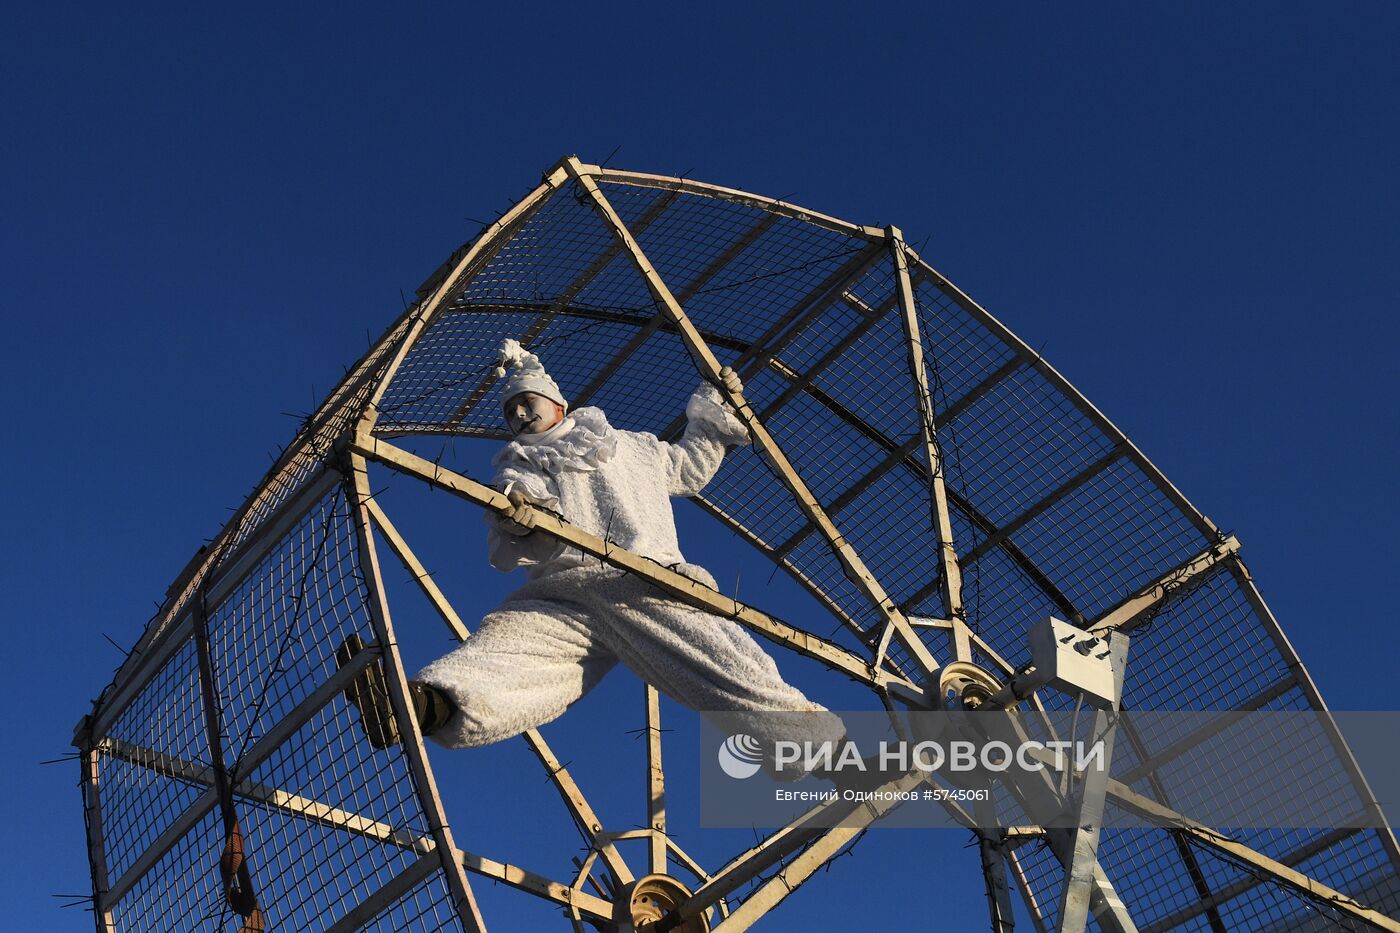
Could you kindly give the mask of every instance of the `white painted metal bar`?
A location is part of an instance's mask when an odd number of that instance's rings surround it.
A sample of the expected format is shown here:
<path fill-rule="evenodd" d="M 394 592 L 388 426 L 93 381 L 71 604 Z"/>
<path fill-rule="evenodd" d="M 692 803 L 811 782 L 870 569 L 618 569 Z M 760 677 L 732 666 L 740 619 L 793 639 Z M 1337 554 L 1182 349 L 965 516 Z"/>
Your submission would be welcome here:
<path fill-rule="evenodd" d="M 979 855 L 988 904 L 990 929 L 994 933 L 1012 933 L 1014 926 L 1014 917 L 1006 871 L 1006 843 L 1004 835 L 996 829 L 984 828 L 977 832 Z M 995 825 L 995 806 L 991 799 L 974 801 L 979 827 L 989 827 Z"/>
<path fill-rule="evenodd" d="M 565 163 L 571 175 L 591 197 L 594 208 L 628 249 L 653 296 L 667 311 L 703 377 L 717 386 L 722 396 L 745 424 L 756 445 L 762 450 L 805 514 L 816 524 L 847 572 L 865 594 L 871 603 L 894 627 L 902 645 L 926 675 L 939 669 L 938 663 L 855 551 L 832 523 L 793 466 L 754 413 L 742 395 L 730 392 L 720 379 L 720 364 L 594 181 L 574 159 Z"/>
<path fill-rule="evenodd" d="M 234 787 L 237 796 L 286 813 L 300 819 L 424 855 L 435 853 L 437 845 L 434 839 L 276 788 L 244 780 Z M 568 886 L 513 865 L 458 850 L 454 855 L 466 870 L 483 875 L 560 904 L 574 904 L 595 915 L 608 920 L 612 914 L 612 904 L 589 895 L 572 891 Z M 157 773 L 197 783 L 210 784 L 213 778 L 207 767 L 109 739 L 106 747 L 113 756 L 152 768 Z M 420 881 L 439 866 L 440 859 L 429 859 L 429 872 L 415 875 Z M 366 920 L 379 912 L 352 914 Z M 393 889 L 399 882 L 396 877 L 382 890 Z M 375 903 L 388 904 L 373 895 Z"/>
<path fill-rule="evenodd" d="M 1019 853 L 1013 849 L 1006 853 L 1007 861 L 1015 878 L 1026 909 L 1036 933 L 1049 933 L 1044 917 L 1044 912 L 1038 900 L 1021 863 Z"/>
<path fill-rule="evenodd" d="M 303 820 L 420 853 L 432 852 L 437 844 L 432 838 L 414 833 L 300 795 L 244 778 L 231 787 L 236 797 L 280 810 Z M 116 739 L 104 739 L 103 750 L 113 758 L 147 768 L 154 773 L 192 783 L 212 787 L 214 779 L 210 768 L 203 764 L 182 759 Z"/>
<path fill-rule="evenodd" d="M 1015 794 L 1025 813 L 1042 825 L 1050 825 L 1062 814 L 1065 804 L 1052 780 L 1048 769 L 1031 773 L 1018 772 L 1014 769 L 1003 777 L 1007 787 Z M 1094 861 L 1089 908 L 1104 933 L 1137 933 L 1137 929 L 1127 909 L 1101 866 Z M 1011 716 L 998 717 L 988 715 L 977 717 L 978 725 L 990 737 L 1005 741 L 1014 749 L 1029 741 L 1029 737 L 1019 721 Z M 1074 856 L 1074 836 L 1066 829 L 1050 828 L 1045 831 L 1045 841 L 1058 860 L 1068 871 Z M 1055 765 L 1055 758 L 1048 754 L 1042 758 L 1052 769 Z"/>
<path fill-rule="evenodd" d="M 924 361 L 924 351 L 903 237 L 898 228 L 891 226 L 886 230 L 893 262 L 911 380 L 916 400 L 927 465 L 932 529 L 937 539 L 938 558 L 941 569 L 939 581 L 944 607 L 952 623 L 951 638 L 955 656 L 959 661 L 971 661 L 972 655 L 965 610 L 962 599 L 962 578 L 953 536 L 942 454 L 937 441 L 934 408 Z"/>
<path fill-rule="evenodd" d="M 895 469 L 923 443 L 922 436 L 915 436 L 888 452 L 886 457 L 848 487 L 825 507 L 828 515 L 834 518 L 880 479 Z M 789 554 L 816 529 L 810 521 L 802 525 L 772 551 L 773 558 L 781 558 Z"/>
<path fill-rule="evenodd" d="M 895 440 L 886 436 L 818 387 L 808 386 L 807 393 L 819 404 L 886 451 L 892 450 L 899 446 Z M 1070 617 L 1078 615 L 1064 595 L 1027 557 L 1008 541 L 1003 546 L 1008 555 L 1047 596 Z M 950 502 L 962 511 L 974 525 L 990 534 L 995 531 L 995 526 L 975 509 L 971 503 L 955 495 L 954 491 L 948 490 Z M 925 588 L 901 603 L 901 609 L 914 605 L 940 588 L 936 575 Z M 921 479 L 927 479 L 924 465 L 912 457 L 906 457 L 903 464 Z M 796 374 L 777 359 L 769 364 L 785 378 L 796 378 Z"/>
<path fill-rule="evenodd" d="M 511 864 L 496 861 L 468 852 L 459 852 L 458 856 L 468 872 L 486 877 L 558 904 L 576 908 L 597 918 L 610 921 L 613 916 L 614 906 L 611 902 Z"/>
<path fill-rule="evenodd" d="M 469 632 L 454 608 L 434 580 L 432 575 L 422 563 L 379 505 L 376 499 L 372 498 L 365 502 L 371 519 L 392 550 L 459 641 L 467 639 Z"/>
<path fill-rule="evenodd" d="M 381 659 L 393 711 L 399 726 L 400 744 L 405 754 L 422 809 L 432 831 L 459 917 L 469 933 L 484 933 L 485 924 L 462 867 L 451 855 L 456 847 L 428 761 L 421 734 L 409 700 L 407 680 L 399 655 L 382 580 L 367 502 L 371 499 L 366 462 L 362 456 L 351 452 L 349 459 L 348 493 L 352 498 L 358 553 L 372 626 L 382 650 Z"/>
<path fill-rule="evenodd" d="M 658 690 L 649 683 L 644 687 L 646 714 L 648 791 L 647 799 L 650 835 L 649 840 L 649 861 L 651 873 L 667 873 L 667 832 L 665 794 L 665 781 L 662 758 L 662 738 Z"/>
<path fill-rule="evenodd" d="M 1371 915 L 1376 913 L 1350 898 L 1272 858 L 1190 818 L 1170 807 L 1136 792 L 1118 780 L 1109 778 L 1106 791 L 1116 804 L 1163 828 L 1178 830 L 1195 841 L 1248 864 L 1251 868 L 1305 895 L 1329 902 L 1338 909 L 1372 923 Z M 1032 750 L 1031 755 L 1053 769 L 1055 762 L 1054 754 Z M 1046 838 L 1058 856 L 1057 837 L 1063 839 L 1063 831 L 1047 830 Z M 1390 920 L 1391 926 L 1380 925 L 1382 929 L 1400 931 L 1400 921 Z M 1102 924 L 1104 916 L 1096 913 L 1096 917 Z M 1359 830 L 1348 830 L 1346 836 Z"/>
<path fill-rule="evenodd" d="M 1261 874 L 1245 878 L 1219 890 L 1145 928 L 1143 933 L 1163 933 L 1176 928 L 1202 914 L 1216 913 L 1219 907 L 1267 882 L 1269 876 Z M 1292 867 L 1353 836 L 1362 830 L 1345 828 L 1327 833 L 1289 853 L 1278 860 L 1281 864 Z"/>
<path fill-rule="evenodd" d="M 881 244 L 872 244 L 857 253 L 782 314 L 758 339 L 747 345 L 731 346 L 739 353 L 732 366 L 746 381 L 768 366 L 781 372 L 781 367 L 772 367 L 777 355 L 825 313 L 832 304 L 847 293 L 849 286 L 861 279 L 885 252 Z M 664 440 L 671 440 L 680 432 L 685 420 L 682 414 L 657 436 Z M 706 342 L 717 345 L 713 336 L 706 335 Z"/>
<path fill-rule="evenodd" d="M 1234 536 L 1222 539 L 1099 616 L 1087 627 L 1090 632 L 1103 632 L 1111 630 L 1128 631 L 1146 614 L 1204 581 L 1208 574 L 1238 550 L 1241 544 Z"/>
<path fill-rule="evenodd" d="M 1119 805 L 1162 826 L 1180 828 L 1198 842 L 1229 857 L 1243 862 L 1277 882 L 1310 899 L 1325 902 L 1332 908 L 1348 916 L 1370 924 L 1382 930 L 1400 933 L 1400 921 L 1362 904 L 1344 893 L 1335 890 L 1283 863 L 1267 856 L 1132 790 L 1120 782 L 1109 779 L 1108 791 Z"/>
<path fill-rule="evenodd" d="M 236 796 L 282 811 L 297 818 L 422 854 L 425 858 L 415 862 L 340 921 L 332 929 L 353 929 L 352 920 L 366 922 L 408 889 L 420 882 L 440 867 L 440 859 L 426 857 L 437 851 L 434 839 L 272 787 L 244 780 L 234 786 Z M 567 886 L 512 865 L 458 850 L 455 857 L 467 869 L 561 904 L 577 904 L 583 909 L 605 919 L 611 918 L 612 904 L 588 895 L 572 893 Z M 212 776 L 206 766 L 168 756 L 112 739 L 106 739 L 103 748 L 114 757 L 151 768 L 158 773 L 197 783 L 211 784 Z"/>
<path fill-rule="evenodd" d="M 858 225 L 781 201 L 739 190 L 681 178 L 631 172 L 592 165 L 580 164 L 580 168 L 601 182 L 660 188 L 713 198 L 722 201 L 742 204 L 774 213 L 849 236 L 879 241 L 884 236 L 881 228 Z"/>
<path fill-rule="evenodd" d="M 647 578 L 667 592 L 698 608 L 735 620 L 768 639 L 816 660 L 862 683 L 885 685 L 889 679 L 874 677 L 866 661 L 833 644 L 778 620 L 654 562 L 587 533 L 545 511 L 533 510 L 536 529 L 617 567 Z M 357 453 L 397 470 L 414 476 L 479 505 L 499 511 L 510 507 L 506 497 L 495 490 L 380 439 L 358 440 L 353 448 Z"/>
<path fill-rule="evenodd" d="M 714 933 L 738 933 L 749 928 L 800 886 L 873 823 L 899 804 L 899 800 L 880 800 L 860 804 L 840 826 L 828 830 L 773 877 L 750 895 L 720 924 L 714 928 Z M 922 774 L 915 774 L 891 783 L 890 789 L 896 793 L 909 789 L 922 781 Z"/>
<path fill-rule="evenodd" d="M 1129 637 L 1115 630 L 1108 635 L 1108 644 L 1115 681 L 1115 701 L 1110 709 L 1095 712 L 1092 735 L 1102 747 L 1102 756 L 1098 767 L 1085 769 L 1075 801 L 1077 825 L 1073 831 L 1072 857 L 1068 865 L 1058 907 L 1059 933 L 1084 933 L 1088 922 L 1098 862 L 1098 849 L 1106 801 L 1109 770 L 1116 738 L 1119 703 L 1117 698 L 1121 697 Z"/>
<path fill-rule="evenodd" d="M 326 929 L 326 933 L 352 933 L 371 921 L 391 906 L 405 894 L 426 880 L 440 868 L 440 860 L 431 850 L 408 865 L 392 879 L 357 905 Z"/>
<path fill-rule="evenodd" d="M 108 905 L 112 902 L 108 895 L 109 881 L 103 826 L 100 786 L 99 754 L 96 748 L 88 747 L 81 750 L 82 770 L 88 851 L 94 886 L 93 899 L 94 920 L 98 933 L 115 933 L 113 914 Z"/>
<path fill-rule="evenodd" d="M 631 880 L 631 873 L 622 857 L 611 844 L 601 839 L 601 822 L 568 771 L 559 763 L 538 729 L 530 729 L 522 736 L 541 761 L 579 829 L 591 846 L 601 847 L 608 868 L 625 881 Z M 431 578 L 408 544 L 396 530 L 375 500 L 370 500 L 370 511 L 380 531 L 421 587 L 425 582 L 431 583 Z M 425 594 L 458 640 L 462 641 L 469 637 L 469 631 L 439 588 L 423 586 Z"/>
<path fill-rule="evenodd" d="M 739 855 L 709 877 L 674 913 L 675 921 L 682 921 L 701 914 L 713 904 L 774 864 L 790 853 L 822 835 L 826 830 L 814 823 L 825 820 L 825 813 L 839 804 L 824 803 L 771 834 L 757 845 Z M 855 809 L 853 804 L 846 809 Z"/>
<path fill-rule="evenodd" d="M 600 821 L 568 771 L 559 763 L 538 729 L 530 729 L 522 736 L 540 760 L 583 836 L 594 848 L 601 847 L 607 865 L 623 882 L 631 880 L 630 870 L 616 849 L 602 837 Z M 462 642 L 471 634 L 441 590 L 431 583 L 431 576 L 375 500 L 369 500 L 371 517 L 398 557 L 422 588 L 426 596 L 457 639 Z"/>

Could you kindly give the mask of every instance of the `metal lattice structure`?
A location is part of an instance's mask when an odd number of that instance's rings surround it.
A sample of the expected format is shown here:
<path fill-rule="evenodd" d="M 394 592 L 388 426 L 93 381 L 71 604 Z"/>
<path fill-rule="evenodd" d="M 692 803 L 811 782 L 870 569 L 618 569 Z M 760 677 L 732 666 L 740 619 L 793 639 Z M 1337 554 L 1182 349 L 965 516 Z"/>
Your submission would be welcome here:
<path fill-rule="evenodd" d="M 799 628 L 541 513 L 538 528 L 868 687 L 886 703 L 926 708 L 942 664 L 970 660 L 1010 678 L 1025 619 L 1054 613 L 1094 632 L 1152 630 L 1134 643 L 1123 701 L 1136 709 L 1326 710 L 1319 693 L 1251 581 L 1234 538 L 1223 535 L 1122 434 L 1043 359 L 920 258 L 896 229 L 858 226 L 766 198 L 683 179 L 616 171 L 565 159 L 524 199 L 442 266 L 408 310 L 346 375 L 219 536 L 191 562 L 78 733 L 99 931 L 257 927 L 231 910 L 219 858 L 245 843 L 244 883 L 270 929 L 484 930 L 471 879 L 488 877 L 559 905 L 579 929 L 621 916 L 611 896 L 644 874 L 684 871 L 695 890 L 682 914 L 716 905 L 718 930 L 745 930 L 851 841 L 860 825 L 819 831 L 796 823 L 722 865 L 700 867 L 667 835 L 658 697 L 648 688 L 649 826 L 612 832 L 537 730 L 525 735 L 590 849 L 577 877 L 553 879 L 468 851 L 452 834 L 420 735 L 407 728 L 400 747 L 378 752 L 363 741 L 342 690 L 367 663 L 383 663 L 400 723 L 413 722 L 380 565 L 386 544 L 459 638 L 469 632 L 371 489 L 370 470 L 403 473 L 490 510 L 506 505 L 498 491 L 414 454 L 395 440 L 409 434 L 502 438 L 500 389 L 491 373 L 502 337 L 547 350 L 548 367 L 574 405 L 599 404 L 617 426 L 674 436 L 695 374 L 713 381 L 726 364 L 744 377 L 744 396 L 725 395 L 751 429 L 753 447 L 731 453 L 698 504 L 781 567 L 831 613 L 826 626 Z M 1400 852 L 1389 830 L 1275 831 L 1228 836 L 1173 810 L 1168 761 L 1190 747 L 1190 735 L 1166 748 L 1130 738 L 1119 749 L 1139 763 L 1133 783 L 1109 786 L 1109 804 L 1143 816 L 1159 829 L 1105 830 L 1099 843 L 1093 925 L 1106 930 L 1400 929 Z M 1053 930 L 1068 857 L 1053 832 L 1025 827 L 982 837 L 984 868 L 1020 891 L 1036 931 Z M 1379 809 L 1335 729 L 1315 752 L 1348 775 L 1342 808 Z M 373 632 L 374 642 L 339 670 L 332 649 L 350 632 Z M 990 884 L 993 925 L 1004 930 L 1006 892 Z M 629 861 L 625 840 L 640 840 L 646 857 Z"/>

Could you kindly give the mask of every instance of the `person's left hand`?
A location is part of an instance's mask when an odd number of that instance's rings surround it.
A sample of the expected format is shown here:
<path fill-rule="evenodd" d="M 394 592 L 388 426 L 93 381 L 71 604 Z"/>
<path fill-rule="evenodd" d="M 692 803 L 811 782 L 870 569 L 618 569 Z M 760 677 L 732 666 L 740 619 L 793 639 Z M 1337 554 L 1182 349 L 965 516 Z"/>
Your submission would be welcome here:
<path fill-rule="evenodd" d="M 529 535 L 535 530 L 535 519 L 532 507 L 542 504 L 514 488 L 508 495 L 510 506 L 503 510 L 497 520 L 502 529 L 513 536 L 522 537 Z"/>
<path fill-rule="evenodd" d="M 719 372 L 720 379 L 725 389 L 732 395 L 742 395 L 743 389 L 743 385 L 739 376 L 731 367 L 725 366 Z"/>

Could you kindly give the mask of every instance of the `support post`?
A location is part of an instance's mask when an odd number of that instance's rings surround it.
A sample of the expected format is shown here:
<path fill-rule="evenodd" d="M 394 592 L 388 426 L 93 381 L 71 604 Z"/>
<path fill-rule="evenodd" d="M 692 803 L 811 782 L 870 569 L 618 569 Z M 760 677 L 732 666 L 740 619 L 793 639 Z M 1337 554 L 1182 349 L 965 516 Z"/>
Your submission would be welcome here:
<path fill-rule="evenodd" d="M 650 873 L 667 873 L 667 831 L 665 800 L 665 782 L 662 761 L 662 753 L 659 693 L 654 686 L 648 683 L 645 687 L 648 787 L 648 812 L 650 833 L 649 846 L 650 851 L 649 866 Z"/>
<path fill-rule="evenodd" d="M 985 800 L 978 798 L 973 803 L 978 828 L 976 832 L 978 839 L 981 868 L 986 889 L 991 933 L 1012 933 L 1015 924 L 1006 869 L 1006 837 L 1004 831 L 990 828 L 997 824 L 994 802 L 989 797 Z"/>
<path fill-rule="evenodd" d="M 400 739 L 422 808 L 431 828 L 440 861 L 460 919 L 469 933 L 484 933 L 485 925 L 462 866 L 452 855 L 456 848 L 427 759 L 421 734 L 409 700 L 407 679 L 399 656 L 377 556 L 368 504 L 371 498 L 365 459 L 352 451 L 348 456 L 349 474 L 346 478 L 347 496 L 353 516 L 361 574 L 366 591 L 366 601 L 376 638 L 382 648 L 382 662 L 394 715 L 399 725 Z"/>
<path fill-rule="evenodd" d="M 109 888 L 109 879 L 102 820 L 102 810 L 100 796 L 99 768 L 100 756 L 89 735 L 84 737 L 84 745 L 80 751 L 82 766 L 82 779 L 89 858 L 93 883 L 93 908 L 96 933 L 115 933 L 114 919 L 107 896 Z"/>
<path fill-rule="evenodd" d="M 1098 768 L 1089 768 L 1083 777 L 1077 799 L 1079 818 L 1077 827 L 1074 831 L 1071 862 L 1066 867 L 1066 877 L 1059 908 L 1059 933 L 1083 933 L 1087 924 L 1098 861 L 1097 855 L 1109 779 L 1109 769 L 1117 726 L 1129 637 L 1118 632 L 1112 632 L 1107 636 L 1116 685 L 1112 709 L 1096 711 L 1091 737 L 1102 743 L 1103 755 Z"/>
<path fill-rule="evenodd" d="M 924 354 L 908 263 L 901 231 L 892 225 L 886 230 L 897 281 L 897 290 L 911 378 L 918 408 L 919 420 L 928 467 L 931 519 L 938 542 L 941 593 L 945 609 L 952 623 L 951 636 L 956 660 L 971 661 L 972 656 L 968 625 L 962 599 L 962 579 L 953 537 L 945 479 L 944 461 L 936 438 L 933 403 L 924 362 Z"/>

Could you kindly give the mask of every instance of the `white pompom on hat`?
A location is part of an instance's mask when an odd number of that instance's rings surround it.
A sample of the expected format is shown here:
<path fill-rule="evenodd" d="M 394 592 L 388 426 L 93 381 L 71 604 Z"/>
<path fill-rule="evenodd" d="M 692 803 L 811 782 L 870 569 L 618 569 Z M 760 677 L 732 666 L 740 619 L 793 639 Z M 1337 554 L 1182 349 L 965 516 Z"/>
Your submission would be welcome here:
<path fill-rule="evenodd" d="M 568 410 L 568 405 L 557 384 L 545 370 L 538 356 L 524 349 L 520 343 L 513 339 L 505 339 L 500 349 L 500 355 L 494 374 L 505 381 L 502 401 L 507 402 L 521 393 L 532 392 L 553 400 Z"/>

